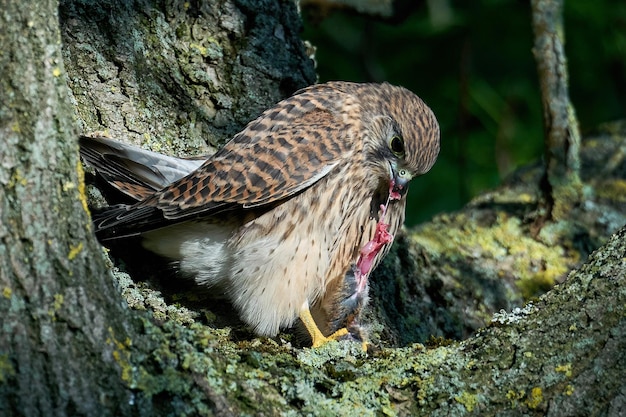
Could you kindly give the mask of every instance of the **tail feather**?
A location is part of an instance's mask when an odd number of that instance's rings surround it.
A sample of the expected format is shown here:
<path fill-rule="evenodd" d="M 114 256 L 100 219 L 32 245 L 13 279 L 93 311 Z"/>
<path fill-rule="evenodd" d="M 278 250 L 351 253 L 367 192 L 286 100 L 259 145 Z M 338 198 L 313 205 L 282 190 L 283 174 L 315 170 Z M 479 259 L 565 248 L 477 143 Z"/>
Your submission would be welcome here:
<path fill-rule="evenodd" d="M 95 168 L 100 176 L 113 187 L 136 201 L 142 200 L 173 182 L 187 175 L 202 165 L 204 159 L 185 159 L 172 157 L 147 150 L 110 139 L 99 137 L 91 137 L 81 136 L 79 139 L 80 153 L 85 163 Z"/>
<path fill-rule="evenodd" d="M 122 204 L 114 205 L 95 212 L 93 216 L 93 222 L 96 234 L 100 240 L 109 240 L 134 236 L 138 235 L 145 231 L 164 226 L 167 222 L 164 218 L 163 213 L 154 206 L 141 204 L 156 192 L 200 167 L 205 159 L 186 159 L 171 157 L 103 137 L 91 137 L 81 136 L 79 140 L 80 154 L 84 162 L 95 169 L 98 175 L 112 187 L 129 197 L 138 204 Z"/>
<path fill-rule="evenodd" d="M 105 241 L 141 235 L 142 232 L 153 229 L 155 225 L 163 221 L 162 217 L 156 208 L 148 206 L 138 208 L 124 204 L 121 204 L 108 207 L 92 215 L 93 223 L 96 235 L 101 241 Z"/>

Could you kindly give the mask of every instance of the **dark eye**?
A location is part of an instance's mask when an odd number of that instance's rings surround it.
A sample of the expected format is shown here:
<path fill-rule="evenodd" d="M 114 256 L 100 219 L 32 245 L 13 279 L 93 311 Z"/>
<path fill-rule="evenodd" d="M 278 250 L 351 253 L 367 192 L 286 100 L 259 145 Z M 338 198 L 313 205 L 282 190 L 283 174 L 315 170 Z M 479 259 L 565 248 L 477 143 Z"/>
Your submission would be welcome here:
<path fill-rule="evenodd" d="M 405 155 L 405 151 L 404 142 L 401 136 L 395 135 L 390 139 L 389 146 L 394 155 L 398 157 L 402 157 Z"/>

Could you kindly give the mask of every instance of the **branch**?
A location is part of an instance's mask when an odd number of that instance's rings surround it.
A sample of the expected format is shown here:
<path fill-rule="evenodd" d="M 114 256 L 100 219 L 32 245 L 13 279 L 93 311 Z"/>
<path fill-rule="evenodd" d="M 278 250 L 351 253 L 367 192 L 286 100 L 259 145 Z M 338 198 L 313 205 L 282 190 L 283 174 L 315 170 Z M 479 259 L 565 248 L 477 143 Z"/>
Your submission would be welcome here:
<path fill-rule="evenodd" d="M 569 211 L 580 202 L 582 189 L 579 173 L 580 165 L 579 157 L 580 135 L 575 112 L 569 98 L 567 68 L 564 46 L 564 32 L 562 18 L 563 0 L 532 0 L 532 23 L 535 39 L 533 51 L 537 63 L 544 111 L 546 171 L 544 181 L 546 187 L 544 196 L 547 203 L 548 217 L 554 220 L 564 219 Z"/>

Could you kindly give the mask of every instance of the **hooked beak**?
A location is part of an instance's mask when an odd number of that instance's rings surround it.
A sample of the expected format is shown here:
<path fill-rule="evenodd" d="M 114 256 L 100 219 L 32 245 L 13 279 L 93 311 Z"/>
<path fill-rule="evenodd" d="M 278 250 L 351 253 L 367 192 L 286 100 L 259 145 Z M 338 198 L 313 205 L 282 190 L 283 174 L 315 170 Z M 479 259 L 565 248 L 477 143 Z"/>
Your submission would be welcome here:
<path fill-rule="evenodd" d="M 398 168 L 391 164 L 390 165 L 390 183 L 389 194 L 390 200 L 399 200 L 405 195 L 408 190 L 409 183 L 413 176 L 409 171 L 403 168 Z"/>

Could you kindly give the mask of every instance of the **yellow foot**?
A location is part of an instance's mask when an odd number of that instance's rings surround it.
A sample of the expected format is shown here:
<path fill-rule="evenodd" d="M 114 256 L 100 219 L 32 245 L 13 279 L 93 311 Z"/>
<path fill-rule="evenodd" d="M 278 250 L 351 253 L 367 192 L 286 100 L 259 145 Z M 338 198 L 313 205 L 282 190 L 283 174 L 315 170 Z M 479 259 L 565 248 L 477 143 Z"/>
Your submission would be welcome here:
<path fill-rule="evenodd" d="M 328 336 L 324 336 L 318 327 L 313 318 L 307 305 L 305 305 L 301 311 L 299 316 L 310 335 L 312 340 L 312 347 L 316 348 L 322 346 L 330 341 L 339 339 L 339 338 L 348 334 L 348 330 L 345 328 L 340 329 Z"/>
<path fill-rule="evenodd" d="M 348 335 L 348 330 L 345 328 L 341 328 L 332 334 L 328 336 L 324 336 L 320 333 L 316 337 L 314 341 L 313 339 L 312 347 L 316 348 L 321 346 L 333 340 L 337 340 L 343 336 Z"/>

